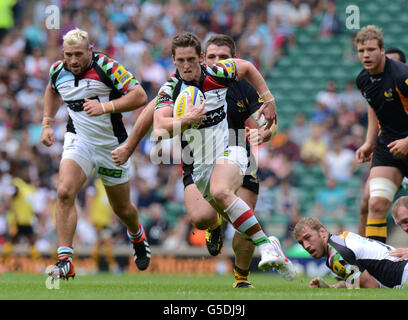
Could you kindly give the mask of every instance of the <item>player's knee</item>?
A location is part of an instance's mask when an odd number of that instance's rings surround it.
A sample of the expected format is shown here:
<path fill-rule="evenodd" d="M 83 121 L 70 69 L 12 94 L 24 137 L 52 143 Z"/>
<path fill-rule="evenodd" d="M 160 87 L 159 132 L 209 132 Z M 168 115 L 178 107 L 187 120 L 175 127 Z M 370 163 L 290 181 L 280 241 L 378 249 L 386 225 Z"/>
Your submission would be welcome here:
<path fill-rule="evenodd" d="M 393 200 L 398 188 L 394 182 L 388 179 L 379 177 L 381 178 L 372 178 L 370 181 L 370 190 L 369 195 L 370 193 L 369 206 L 369 211 L 373 213 L 386 214 L 389 208 L 389 207 Z"/>
<path fill-rule="evenodd" d="M 67 186 L 62 185 L 58 187 L 57 193 L 57 197 L 59 201 L 64 202 L 73 202 L 75 199 L 76 195 L 72 188 L 67 187 Z"/>
<path fill-rule="evenodd" d="M 388 199 L 381 197 L 371 197 L 369 201 L 369 211 L 374 214 L 378 214 L 382 216 L 384 215 L 385 216 L 388 210 L 390 205 L 390 201 Z"/>
<path fill-rule="evenodd" d="M 210 193 L 213 199 L 218 203 L 224 203 L 233 192 L 232 192 L 223 186 L 211 186 L 210 189 Z"/>

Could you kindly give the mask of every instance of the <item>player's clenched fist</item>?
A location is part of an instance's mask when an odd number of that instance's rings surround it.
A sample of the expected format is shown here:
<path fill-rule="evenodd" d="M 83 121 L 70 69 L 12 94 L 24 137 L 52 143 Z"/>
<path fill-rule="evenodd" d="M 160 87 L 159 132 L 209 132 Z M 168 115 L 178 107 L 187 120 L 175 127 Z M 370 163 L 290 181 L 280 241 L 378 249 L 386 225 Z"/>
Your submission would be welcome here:
<path fill-rule="evenodd" d="M 83 104 L 84 110 L 89 116 L 95 116 L 102 115 L 104 112 L 102 105 L 98 100 L 92 100 L 85 98 L 85 103 Z"/>
<path fill-rule="evenodd" d="M 41 143 L 48 147 L 54 144 L 55 140 L 54 135 L 52 128 L 48 127 L 42 129 L 41 137 L 40 139 Z"/>

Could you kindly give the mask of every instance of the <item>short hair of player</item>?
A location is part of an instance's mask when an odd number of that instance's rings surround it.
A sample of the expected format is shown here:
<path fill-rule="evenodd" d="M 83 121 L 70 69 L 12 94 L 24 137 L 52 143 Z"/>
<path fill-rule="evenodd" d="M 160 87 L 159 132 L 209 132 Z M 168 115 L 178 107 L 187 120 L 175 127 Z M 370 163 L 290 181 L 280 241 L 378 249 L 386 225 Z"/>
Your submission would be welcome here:
<path fill-rule="evenodd" d="M 377 27 L 373 25 L 368 25 L 364 27 L 357 33 L 357 34 L 354 41 L 356 45 L 359 43 L 363 43 L 368 40 L 377 40 L 380 48 L 383 48 L 384 46 L 383 34 L 381 30 Z"/>
<path fill-rule="evenodd" d="M 401 49 L 397 48 L 390 48 L 386 50 L 385 54 L 398 54 L 400 58 L 400 60 L 402 63 L 406 63 L 406 57 L 404 53 Z"/>
<path fill-rule="evenodd" d="M 322 224 L 317 218 L 313 217 L 304 217 L 306 218 L 301 218 L 295 226 L 293 230 L 293 234 L 297 239 L 297 237 L 302 231 L 305 226 L 307 226 L 311 228 L 312 230 L 319 231 L 322 226 L 325 230 L 325 228 Z"/>
<path fill-rule="evenodd" d="M 396 218 L 398 211 L 401 206 L 407 208 L 408 210 L 408 196 L 400 196 L 395 202 L 392 208 L 392 217 L 395 218 Z"/>
<path fill-rule="evenodd" d="M 200 57 L 201 53 L 201 43 L 197 36 L 189 32 L 184 32 L 182 33 L 177 35 L 173 38 L 171 51 L 172 49 L 172 54 L 174 57 L 176 49 L 180 47 L 191 47 L 195 48 L 196 52 Z"/>
<path fill-rule="evenodd" d="M 236 51 L 236 46 L 234 40 L 229 35 L 221 34 L 215 34 L 208 39 L 205 45 L 205 53 L 207 52 L 207 48 L 211 45 L 222 46 L 227 46 L 230 50 L 232 57 L 235 57 Z"/>
<path fill-rule="evenodd" d="M 82 44 L 83 42 L 88 48 L 89 44 L 89 40 L 88 33 L 85 31 L 78 28 L 71 30 L 64 35 L 63 38 L 63 42 L 69 45 L 77 46 Z"/>

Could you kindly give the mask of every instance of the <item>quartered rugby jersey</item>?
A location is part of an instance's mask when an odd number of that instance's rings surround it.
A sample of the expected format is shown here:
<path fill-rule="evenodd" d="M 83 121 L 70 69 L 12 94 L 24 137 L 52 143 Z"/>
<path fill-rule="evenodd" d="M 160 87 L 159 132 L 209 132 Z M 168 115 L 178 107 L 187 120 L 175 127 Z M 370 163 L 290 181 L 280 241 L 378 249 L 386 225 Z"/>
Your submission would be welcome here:
<path fill-rule="evenodd" d="M 229 83 L 226 97 L 227 107 L 227 117 L 228 127 L 230 130 L 229 145 L 236 145 L 245 143 L 248 157 L 250 156 L 250 142 L 245 137 L 245 141 L 240 141 L 238 130 L 245 130 L 245 126 L 246 120 L 262 106 L 263 100 L 253 86 L 251 86 L 245 79 L 240 81 Z M 183 173 L 186 175 L 191 174 L 192 170 L 192 164 L 187 164 L 183 163 Z"/>
<path fill-rule="evenodd" d="M 50 71 L 51 85 L 55 92 L 61 95 L 68 108 L 69 117 L 67 127 L 68 132 L 76 133 L 78 137 L 89 143 L 99 146 L 113 147 L 125 141 L 128 136 L 122 121 L 122 115 L 119 113 L 109 113 L 91 117 L 86 114 L 83 110 L 84 99 L 95 99 L 101 102 L 109 101 L 124 95 L 131 88 L 139 83 L 130 72 L 123 67 L 123 65 L 101 53 L 93 53 L 92 62 L 88 69 L 80 75 L 75 75 L 70 71 L 66 69 L 64 60 L 58 61 L 51 66 Z"/>
<path fill-rule="evenodd" d="M 194 169 L 204 164 L 213 164 L 216 159 L 222 156 L 228 145 L 228 125 L 226 116 L 227 110 L 226 96 L 229 83 L 236 81 L 238 76 L 235 63 L 231 60 L 223 60 L 211 66 L 205 65 L 201 66 L 202 71 L 199 83 L 184 81 L 177 72 L 160 88 L 157 100 L 156 109 L 168 106 L 173 107 L 179 93 L 188 86 L 197 86 L 204 94 L 206 101 L 205 108 L 207 111 L 206 116 L 197 130 L 186 130 L 183 135 L 182 146 L 184 148 L 188 146 L 191 151 L 194 162 Z"/>
<path fill-rule="evenodd" d="M 365 69 L 356 77 L 356 85 L 369 104 L 375 112 L 379 121 L 381 128 L 381 136 L 386 137 L 388 141 L 408 137 L 408 66 L 398 61 L 386 58 L 386 60 L 384 72 L 376 75 L 371 75 Z"/>
<path fill-rule="evenodd" d="M 356 276 L 352 266 L 356 266 L 361 273 L 366 270 L 373 277 L 384 287 L 393 288 L 397 288 L 401 287 L 402 277 L 406 265 L 408 261 L 394 262 L 398 258 L 389 255 L 390 251 L 394 250 L 394 248 L 381 242 L 371 239 L 363 237 L 351 232 L 345 232 L 340 235 L 329 235 L 328 248 L 329 255 L 325 263 L 331 271 L 344 280 Z"/>

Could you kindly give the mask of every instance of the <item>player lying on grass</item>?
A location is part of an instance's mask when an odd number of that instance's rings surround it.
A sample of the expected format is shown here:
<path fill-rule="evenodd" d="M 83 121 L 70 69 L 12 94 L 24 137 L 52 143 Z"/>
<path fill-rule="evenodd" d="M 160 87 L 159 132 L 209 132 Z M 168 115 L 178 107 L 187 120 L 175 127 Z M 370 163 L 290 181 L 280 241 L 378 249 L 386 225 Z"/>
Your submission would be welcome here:
<path fill-rule="evenodd" d="M 402 196 L 397 199 L 394 204 L 392 208 L 392 216 L 396 224 L 401 227 L 402 230 L 406 233 L 408 233 L 408 196 Z M 397 261 L 408 259 L 408 248 L 398 248 L 391 252 L 390 254 L 398 258 Z"/>
<path fill-rule="evenodd" d="M 394 248 L 381 242 L 360 236 L 354 233 L 345 231 L 340 235 L 336 235 L 330 234 L 317 218 L 311 217 L 307 217 L 300 220 L 295 227 L 293 233 L 296 239 L 311 256 L 316 259 L 326 258 L 326 264 L 329 269 L 342 279 L 342 280 L 332 285 L 328 285 L 319 278 L 312 279 L 309 285 L 312 288 L 400 288 L 407 285 L 408 267 L 408 260 L 399 260 L 398 257 L 389 255 Z"/>

